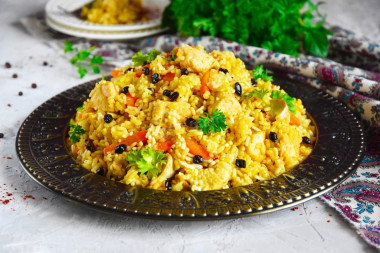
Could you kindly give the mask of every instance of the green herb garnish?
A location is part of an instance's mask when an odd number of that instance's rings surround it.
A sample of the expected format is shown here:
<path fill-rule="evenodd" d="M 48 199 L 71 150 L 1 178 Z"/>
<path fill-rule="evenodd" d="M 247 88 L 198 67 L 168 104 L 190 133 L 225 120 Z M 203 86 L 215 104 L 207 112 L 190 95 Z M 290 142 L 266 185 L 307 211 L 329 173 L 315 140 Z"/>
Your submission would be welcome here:
<path fill-rule="evenodd" d="M 76 110 L 78 112 L 84 109 L 84 105 L 77 107 Z"/>
<path fill-rule="evenodd" d="M 162 53 L 158 50 L 154 49 L 152 50 L 150 50 L 147 55 L 144 55 L 142 52 L 142 51 L 137 52 L 132 58 L 132 62 L 134 63 L 134 66 L 144 65 L 153 61 L 157 56 L 161 54 Z"/>
<path fill-rule="evenodd" d="M 206 117 L 199 117 L 199 121 L 198 124 L 200 129 L 202 130 L 203 134 L 207 134 L 211 132 L 214 133 L 223 131 L 227 128 L 225 115 L 218 109 L 217 109 L 211 114 L 205 113 Z"/>
<path fill-rule="evenodd" d="M 288 107 L 289 111 L 293 113 L 294 114 L 296 113 L 295 106 L 295 98 L 290 96 L 284 92 L 278 91 L 279 90 L 274 90 L 273 92 L 272 90 L 271 97 L 273 99 L 279 99 L 284 100 Z"/>
<path fill-rule="evenodd" d="M 209 35 L 218 37 L 248 45 L 263 47 L 270 50 L 297 56 L 298 52 L 301 46 L 307 52 L 323 57 L 327 56 L 328 42 L 328 35 L 332 33 L 324 27 L 325 19 L 318 11 L 319 3 L 315 4 L 308 0 L 266 1 L 268 0 L 240 0 L 236 1 L 224 0 L 210 0 L 206 1 L 196 0 L 191 1 L 185 0 L 171 0 L 170 5 L 164 10 L 162 27 L 170 27 L 176 30 L 183 36 L 190 36 Z"/>
<path fill-rule="evenodd" d="M 69 123 L 69 127 L 70 127 L 69 133 L 70 137 L 69 137 L 72 142 L 75 143 L 79 142 L 80 139 L 79 136 L 80 135 L 84 134 L 86 132 L 80 125 L 76 125 L 71 123 Z"/>
<path fill-rule="evenodd" d="M 70 59 L 70 63 L 75 66 L 77 67 L 77 71 L 81 79 L 82 78 L 88 73 L 88 71 L 85 65 L 87 65 L 92 68 L 93 73 L 100 73 L 99 65 L 103 63 L 103 59 L 102 57 L 98 55 L 93 55 L 88 62 L 88 58 L 91 56 L 91 52 L 97 47 L 95 46 L 94 46 L 90 48 L 82 50 L 79 51 L 77 48 L 73 48 L 73 44 L 67 41 L 64 41 L 64 47 L 65 45 L 64 51 L 65 53 L 70 52 L 75 52 L 75 55 Z"/>
<path fill-rule="evenodd" d="M 135 151 L 130 151 L 127 155 L 126 160 L 128 163 L 128 167 L 136 165 L 138 167 L 138 171 L 142 174 L 146 174 L 148 178 L 152 178 L 157 176 L 161 171 L 157 166 L 160 164 L 166 164 L 166 160 L 163 159 L 165 159 L 167 155 L 162 151 L 158 151 L 154 150 L 149 147 L 145 150 L 140 149 Z"/>
<path fill-rule="evenodd" d="M 256 66 L 255 70 L 252 71 L 252 77 L 256 79 L 260 79 L 264 81 L 268 81 L 272 82 L 273 81 L 273 77 L 268 75 L 268 71 L 267 69 L 264 71 L 263 65 L 259 65 L 257 66 Z"/>
<path fill-rule="evenodd" d="M 266 89 L 256 89 L 248 93 L 244 93 L 242 96 L 245 98 L 251 98 L 255 97 L 261 99 L 262 101 L 264 97 L 269 91 Z"/>

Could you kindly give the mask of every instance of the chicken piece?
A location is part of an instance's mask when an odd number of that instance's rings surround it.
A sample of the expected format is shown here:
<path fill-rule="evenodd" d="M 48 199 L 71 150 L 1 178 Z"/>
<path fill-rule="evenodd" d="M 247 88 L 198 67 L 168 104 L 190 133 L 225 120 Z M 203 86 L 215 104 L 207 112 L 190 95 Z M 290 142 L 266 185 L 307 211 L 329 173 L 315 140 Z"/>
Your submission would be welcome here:
<path fill-rule="evenodd" d="M 259 162 L 265 159 L 266 148 L 265 143 L 265 132 L 263 131 L 259 131 L 261 132 L 257 132 L 250 136 L 246 144 L 247 152 L 251 157 L 253 161 L 259 161 Z"/>
<path fill-rule="evenodd" d="M 284 160 L 286 169 L 289 169 L 294 167 L 298 162 L 300 144 L 302 140 L 302 136 L 301 135 L 298 131 L 297 129 L 289 127 L 286 132 L 279 137 L 279 140 L 280 156 L 284 157 Z"/>
<path fill-rule="evenodd" d="M 157 100 L 153 107 L 152 116 L 152 120 L 151 122 L 156 125 L 159 125 L 163 127 L 168 127 L 164 125 L 164 124 L 166 120 L 170 120 L 168 116 L 176 118 L 176 122 L 181 123 L 185 121 L 187 117 L 191 116 L 191 110 L 190 104 L 183 102 L 169 102 L 158 100 Z"/>
<path fill-rule="evenodd" d="M 227 117 L 235 116 L 240 113 L 241 113 L 241 106 L 239 102 L 236 98 L 234 94 L 226 93 L 219 93 L 215 96 L 220 99 L 216 101 L 213 105 L 209 107 L 208 111 L 211 113 L 217 109 L 218 109 L 223 112 L 223 114 Z"/>
<path fill-rule="evenodd" d="M 114 98 L 118 93 L 119 89 L 116 85 L 111 82 L 107 81 L 103 81 L 99 83 L 98 83 L 90 95 L 90 105 L 96 110 L 102 110 L 106 112 L 115 112 L 115 102 Z"/>
<path fill-rule="evenodd" d="M 184 46 L 180 47 L 177 53 L 177 57 L 176 62 L 181 64 L 181 68 L 185 68 L 192 72 L 203 73 L 207 71 L 212 68 L 219 68 L 219 64 L 213 57 L 209 55 L 202 49 L 197 48 L 186 45 L 182 45 Z"/>
<path fill-rule="evenodd" d="M 184 168 L 184 173 L 179 173 L 176 178 L 177 183 L 186 182 L 190 184 L 192 191 L 207 190 L 213 190 L 220 189 L 227 185 L 231 177 L 233 168 L 228 162 L 224 161 L 219 161 L 215 168 L 199 169 L 194 169 Z"/>
<path fill-rule="evenodd" d="M 150 184 L 150 187 L 153 189 L 165 190 L 165 184 L 166 180 L 170 178 L 174 175 L 173 160 L 172 156 L 169 153 L 167 156 L 167 162 L 165 167 L 159 176 L 155 178 L 153 178 Z"/>

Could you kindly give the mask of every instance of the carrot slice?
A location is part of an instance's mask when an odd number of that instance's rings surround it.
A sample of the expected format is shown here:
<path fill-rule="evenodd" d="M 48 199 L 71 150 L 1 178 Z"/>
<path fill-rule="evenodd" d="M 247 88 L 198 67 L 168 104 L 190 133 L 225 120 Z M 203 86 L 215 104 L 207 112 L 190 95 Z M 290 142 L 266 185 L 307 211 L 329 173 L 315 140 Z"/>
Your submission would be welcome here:
<path fill-rule="evenodd" d="M 135 106 L 135 103 L 137 99 L 137 97 L 133 97 L 129 92 L 126 96 L 126 105 L 129 106 Z"/>
<path fill-rule="evenodd" d="M 169 82 L 173 80 L 175 76 L 175 73 L 167 73 L 167 74 L 162 76 L 162 80 L 164 81 L 168 81 Z"/>
<path fill-rule="evenodd" d="M 104 148 L 103 152 L 105 156 L 106 155 L 110 152 L 114 150 L 118 145 L 124 144 L 128 146 L 136 142 L 140 142 L 141 141 L 145 144 L 146 144 L 148 139 L 146 137 L 146 131 L 140 131 L 136 133 L 130 136 L 129 136 L 120 142 L 114 143 Z"/>
<path fill-rule="evenodd" d="M 122 75 L 123 71 L 121 70 L 112 70 L 111 72 L 111 76 L 114 77 L 120 77 L 118 76 Z"/>
<path fill-rule="evenodd" d="M 291 113 L 290 114 L 290 125 L 300 126 L 301 125 L 301 121 L 300 120 L 295 114 Z"/>
<path fill-rule="evenodd" d="M 148 64 L 144 66 L 137 70 L 136 75 L 136 77 L 141 77 L 143 73 L 142 71 L 144 67 L 146 67 L 150 68 L 150 64 Z"/>
<path fill-rule="evenodd" d="M 207 159 L 211 159 L 209 152 L 202 146 L 196 141 L 193 140 L 189 138 L 185 138 L 186 145 L 189 149 L 189 152 L 194 155 L 199 155 L 203 157 L 203 158 L 207 160 Z"/>
<path fill-rule="evenodd" d="M 158 141 L 156 149 L 159 150 L 161 150 L 165 152 L 169 151 L 172 146 L 173 144 L 174 146 L 174 142 L 167 140 L 169 141 L 165 141 L 159 142 Z"/>
<path fill-rule="evenodd" d="M 206 91 L 210 91 L 210 89 L 207 85 L 209 81 L 210 75 L 210 70 L 206 71 L 208 72 L 205 72 L 201 80 L 201 86 L 200 90 L 202 97 L 203 95 Z"/>

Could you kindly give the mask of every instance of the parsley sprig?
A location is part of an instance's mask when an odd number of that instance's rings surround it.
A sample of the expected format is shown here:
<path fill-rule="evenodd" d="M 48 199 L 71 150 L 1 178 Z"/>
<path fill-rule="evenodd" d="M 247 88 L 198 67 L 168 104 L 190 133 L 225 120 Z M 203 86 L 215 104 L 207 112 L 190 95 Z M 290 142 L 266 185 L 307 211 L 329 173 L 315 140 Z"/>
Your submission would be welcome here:
<path fill-rule="evenodd" d="M 268 71 L 267 69 L 264 71 L 263 65 L 259 65 L 257 66 L 256 66 L 255 70 L 252 71 L 252 77 L 256 79 L 260 79 L 264 81 L 268 81 L 272 82 L 273 81 L 273 77 L 268 75 Z"/>
<path fill-rule="evenodd" d="M 158 151 L 154 150 L 149 147 L 145 150 L 139 149 L 140 150 L 130 151 L 127 155 L 126 160 L 128 163 L 128 167 L 135 166 L 139 167 L 138 168 L 138 172 L 142 174 L 146 174 L 148 178 L 152 178 L 157 176 L 161 171 L 158 166 L 160 164 L 166 164 L 166 160 L 163 159 L 165 159 L 167 155 L 162 151 Z"/>
<path fill-rule="evenodd" d="M 88 63 L 88 59 L 91 55 L 91 52 L 97 47 L 95 46 L 91 47 L 87 49 L 81 50 L 76 49 L 78 48 L 73 48 L 73 47 L 72 43 L 68 41 L 64 41 L 64 53 L 73 52 L 75 52 L 75 55 L 70 59 L 70 63 L 75 66 L 77 67 L 77 71 L 81 79 L 82 78 L 88 73 L 88 71 L 85 65 L 87 65 L 92 68 L 93 73 L 100 73 L 99 65 L 103 63 L 103 59 L 101 56 L 97 55 L 92 55 Z"/>
<path fill-rule="evenodd" d="M 70 135 L 69 137 L 72 142 L 75 143 L 79 142 L 80 138 L 79 136 L 85 133 L 86 131 L 78 124 L 79 125 L 72 124 L 70 121 L 69 126 L 70 127 L 69 134 Z"/>
<path fill-rule="evenodd" d="M 295 104 L 295 98 L 290 96 L 284 92 L 277 90 L 273 90 L 271 94 L 271 98 L 274 99 L 279 99 L 284 100 L 288 107 L 289 111 L 295 114 L 296 113 Z"/>
<path fill-rule="evenodd" d="M 206 113 L 208 112 L 205 113 L 206 117 L 199 117 L 199 121 L 198 124 L 200 129 L 202 130 L 203 134 L 209 134 L 210 132 L 214 133 L 223 131 L 227 128 L 225 115 L 218 109 L 216 109 L 212 114 Z"/>
<path fill-rule="evenodd" d="M 172 28 L 178 31 L 182 36 L 189 36 L 210 35 L 245 44 L 262 47 L 274 51 L 297 56 L 299 49 L 302 49 L 309 53 L 322 57 L 327 56 L 328 46 L 328 35 L 332 33 L 324 27 L 325 19 L 318 11 L 319 3 L 315 4 L 310 0 L 297 0 L 277 1 L 257 0 L 253 1 L 249 0 L 240 0 L 236 1 L 224 0 L 210 0 L 206 1 L 196 0 L 191 1 L 185 0 L 171 0 L 170 4 L 165 10 L 163 16 L 163 26 Z"/>
<path fill-rule="evenodd" d="M 265 89 L 256 89 L 248 93 L 244 93 L 242 96 L 245 98 L 250 98 L 248 99 L 255 97 L 260 99 L 263 100 L 264 96 L 270 91 L 268 90 L 264 88 Z"/>
<path fill-rule="evenodd" d="M 134 64 L 134 66 L 144 65 L 153 61 L 157 56 L 161 54 L 161 53 L 159 50 L 153 49 L 149 51 L 147 55 L 144 55 L 142 52 L 142 51 L 137 52 L 131 59 Z"/>

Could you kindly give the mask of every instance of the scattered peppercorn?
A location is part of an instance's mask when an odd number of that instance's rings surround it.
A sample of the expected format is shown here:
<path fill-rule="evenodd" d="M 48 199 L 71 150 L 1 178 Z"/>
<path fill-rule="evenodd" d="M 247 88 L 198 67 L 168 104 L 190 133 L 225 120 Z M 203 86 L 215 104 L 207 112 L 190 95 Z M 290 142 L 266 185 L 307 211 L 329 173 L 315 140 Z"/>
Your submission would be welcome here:
<path fill-rule="evenodd" d="M 94 152 L 96 149 L 91 139 L 86 139 L 85 141 L 85 145 L 86 149 L 90 151 L 90 152 Z"/>
<path fill-rule="evenodd" d="M 37 84 L 36 83 L 32 83 L 31 86 L 33 88 L 37 88 Z"/>
<path fill-rule="evenodd" d="M 225 74 L 229 73 L 228 72 L 228 70 L 224 68 L 219 68 L 219 71 L 224 73 Z"/>
<path fill-rule="evenodd" d="M 203 157 L 199 155 L 195 155 L 193 158 L 193 163 L 198 164 L 202 163 L 204 159 L 203 158 Z"/>
<path fill-rule="evenodd" d="M 269 137 L 270 140 L 274 142 L 277 142 L 278 140 L 277 134 L 274 132 L 270 132 Z"/>
<path fill-rule="evenodd" d="M 17 78 L 18 76 L 15 72 L 12 76 L 13 78 Z"/>
<path fill-rule="evenodd" d="M 182 68 L 184 69 L 181 69 L 181 75 L 188 75 L 189 73 L 189 72 L 186 68 Z"/>
<path fill-rule="evenodd" d="M 96 170 L 96 174 L 100 175 L 104 175 L 104 169 L 105 168 L 101 167 Z"/>
<path fill-rule="evenodd" d="M 151 78 L 152 78 L 152 83 L 155 84 L 159 82 L 160 80 L 160 75 L 158 73 L 154 73 Z"/>
<path fill-rule="evenodd" d="M 121 154 L 126 150 L 127 146 L 125 144 L 121 144 L 117 146 L 116 145 L 115 152 L 115 153 L 120 154 Z"/>
<path fill-rule="evenodd" d="M 12 67 L 10 63 L 8 62 L 6 62 L 5 65 L 6 68 L 11 68 Z"/>
<path fill-rule="evenodd" d="M 252 85 L 255 86 L 256 86 L 257 82 L 256 83 L 256 79 L 252 78 L 251 81 Z"/>
<path fill-rule="evenodd" d="M 23 92 L 21 91 L 17 94 L 20 96 L 24 95 L 23 94 Z"/>
<path fill-rule="evenodd" d="M 0 138 L 4 138 L 4 134 L 2 133 L 0 133 Z"/>
<path fill-rule="evenodd" d="M 170 97 L 171 93 L 170 90 L 167 89 L 163 91 L 163 95 L 165 96 Z"/>
<path fill-rule="evenodd" d="M 142 70 L 143 74 L 147 75 L 151 72 L 150 71 L 148 67 L 144 67 Z"/>
<path fill-rule="evenodd" d="M 167 181 L 166 179 L 165 186 L 166 190 L 172 190 L 172 181 L 173 180 L 169 179 Z"/>
<path fill-rule="evenodd" d="M 236 82 L 235 85 L 235 93 L 239 96 L 243 95 L 242 94 L 242 88 L 239 82 Z"/>
<path fill-rule="evenodd" d="M 179 96 L 179 93 L 176 91 L 172 93 L 169 98 L 171 99 L 169 100 L 173 102 L 176 101 Z"/>
<path fill-rule="evenodd" d="M 113 118 L 111 114 L 105 114 L 104 116 L 104 120 L 107 124 L 108 123 L 112 122 Z"/>
<path fill-rule="evenodd" d="M 311 144 L 311 141 L 309 137 L 305 136 L 303 137 L 302 138 L 302 142 L 306 144 Z"/>
<path fill-rule="evenodd" d="M 125 70 L 124 74 L 128 73 L 130 71 L 134 71 L 134 68 L 130 68 L 132 67 L 128 68 L 129 69 Z"/>
<path fill-rule="evenodd" d="M 45 60 L 43 63 L 43 66 L 47 66 L 48 64 L 47 60 L 46 62 Z"/>
<path fill-rule="evenodd" d="M 8 107 L 11 107 L 11 104 L 7 104 Z"/>
<path fill-rule="evenodd" d="M 190 127 L 194 127 L 197 126 L 197 121 L 195 119 L 191 118 L 187 118 L 186 121 L 186 125 Z"/>
<path fill-rule="evenodd" d="M 237 167 L 242 168 L 246 168 L 246 161 L 243 159 L 236 159 L 235 163 Z"/>
<path fill-rule="evenodd" d="M 126 86 L 122 88 L 121 93 L 127 94 L 129 91 L 129 86 Z"/>

